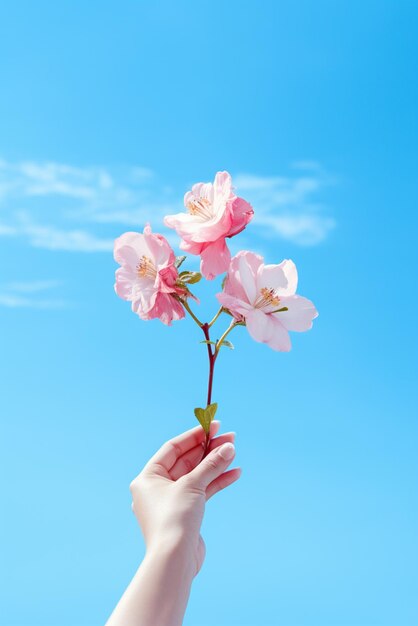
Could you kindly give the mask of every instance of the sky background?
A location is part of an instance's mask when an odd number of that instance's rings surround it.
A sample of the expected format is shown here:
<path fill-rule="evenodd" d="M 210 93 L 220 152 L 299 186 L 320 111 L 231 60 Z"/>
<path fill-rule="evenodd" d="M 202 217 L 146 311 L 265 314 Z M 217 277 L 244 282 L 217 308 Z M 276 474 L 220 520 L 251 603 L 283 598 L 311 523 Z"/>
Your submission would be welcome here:
<path fill-rule="evenodd" d="M 184 626 L 414 626 L 418 621 L 418 519 L 416 266 L 417 186 L 417 3 L 405 1 L 223 1 L 9 2 L 0 3 L 0 176 L 1 532 L 0 609 L 3 626 L 102 626 L 143 558 L 143 541 L 130 508 L 129 483 L 164 441 L 196 424 L 192 409 L 205 401 L 207 359 L 197 327 L 188 319 L 166 327 L 157 320 L 143 323 L 114 292 L 113 240 L 126 230 L 142 231 L 145 221 L 177 241 L 162 225 L 163 215 L 181 210 L 183 194 L 194 182 L 212 180 L 217 170 L 229 170 L 238 193 L 254 205 L 254 221 L 230 243 L 233 253 L 245 247 L 264 255 L 269 264 L 291 257 L 299 268 L 299 293 L 313 300 L 320 313 L 311 332 L 292 334 L 292 352 L 280 354 L 252 341 L 243 327 L 234 332 L 235 351 L 225 350 L 217 364 L 214 389 L 223 431 L 237 431 L 235 465 L 244 469 L 240 481 L 208 502 L 202 533 L 207 544 L 207 560 L 194 583 Z M 196 287 L 202 318 L 209 318 L 215 311 L 220 281 Z"/>

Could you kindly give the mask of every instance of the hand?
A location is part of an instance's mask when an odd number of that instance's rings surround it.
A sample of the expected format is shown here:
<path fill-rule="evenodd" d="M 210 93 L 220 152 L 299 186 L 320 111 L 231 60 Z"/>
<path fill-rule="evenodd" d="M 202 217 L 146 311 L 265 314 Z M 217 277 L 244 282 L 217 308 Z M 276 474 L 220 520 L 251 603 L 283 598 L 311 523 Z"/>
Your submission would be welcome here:
<path fill-rule="evenodd" d="M 200 571 L 205 555 L 205 545 L 200 532 L 206 501 L 216 493 L 235 482 L 241 476 L 241 468 L 235 468 L 225 472 L 235 456 L 234 440 L 235 433 L 226 433 L 211 440 L 207 456 L 200 463 L 203 453 L 205 433 L 200 425 L 166 442 L 149 461 L 141 472 L 131 483 L 130 488 L 133 500 L 132 507 L 143 533 L 147 552 L 157 551 L 166 546 L 179 547 L 185 553 L 194 576 Z M 213 437 L 219 430 L 220 422 L 215 420 L 211 424 L 210 436 Z"/>

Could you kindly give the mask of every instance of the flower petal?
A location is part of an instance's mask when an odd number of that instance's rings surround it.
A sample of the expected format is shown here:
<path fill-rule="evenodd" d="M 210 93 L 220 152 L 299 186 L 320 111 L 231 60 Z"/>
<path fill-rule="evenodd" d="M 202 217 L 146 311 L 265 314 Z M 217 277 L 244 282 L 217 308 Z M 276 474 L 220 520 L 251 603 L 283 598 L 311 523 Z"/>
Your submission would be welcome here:
<path fill-rule="evenodd" d="M 257 275 L 257 293 L 259 293 L 262 288 L 274 289 L 279 294 L 286 290 L 288 285 L 288 282 L 281 264 L 269 264 L 267 265 L 261 265 L 258 270 Z"/>
<path fill-rule="evenodd" d="M 287 287 L 283 289 L 280 289 L 276 292 L 280 295 L 290 296 L 295 294 L 296 292 L 298 281 L 298 276 L 297 269 L 293 261 L 289 259 L 285 259 L 280 263 L 280 267 L 281 267 L 287 280 Z"/>
<path fill-rule="evenodd" d="M 213 186 L 214 195 L 213 196 L 213 208 L 214 214 L 219 215 L 220 212 L 225 212 L 228 201 L 234 197 L 232 191 L 232 182 L 230 174 L 226 171 L 223 171 L 216 174 Z"/>
<path fill-rule="evenodd" d="M 157 296 L 154 307 L 148 314 L 148 319 L 159 318 L 165 325 L 170 325 L 173 320 L 181 319 L 185 317 L 185 312 L 183 306 L 176 300 L 168 294 L 159 293 Z"/>
<path fill-rule="evenodd" d="M 216 241 L 205 246 L 201 253 L 201 272 L 207 279 L 211 280 L 220 274 L 225 272 L 228 268 L 231 256 L 224 238 L 221 238 Z"/>
<path fill-rule="evenodd" d="M 132 300 L 132 288 L 133 284 L 136 280 L 136 276 L 129 267 L 121 267 L 116 270 L 115 275 L 115 281 L 114 287 L 116 294 L 120 297 L 125 300 Z"/>
<path fill-rule="evenodd" d="M 137 232 L 126 232 L 115 240 L 114 245 L 114 258 L 116 262 L 123 266 L 128 267 L 134 272 L 136 271 L 136 267 L 140 258 L 144 254 L 148 254 L 149 252 L 142 234 Z"/>
<path fill-rule="evenodd" d="M 188 252 L 195 255 L 200 255 L 202 250 L 204 246 L 204 243 L 202 243 L 188 242 L 182 239 L 179 245 L 179 246 L 181 250 Z"/>
<path fill-rule="evenodd" d="M 253 305 L 257 296 L 257 285 L 256 283 L 257 273 L 260 267 L 263 263 L 263 258 L 256 254 L 248 251 L 241 251 L 235 256 L 239 258 L 238 263 L 239 279 L 248 297 L 248 301 Z"/>
<path fill-rule="evenodd" d="M 259 310 L 254 309 L 246 315 L 246 324 L 249 332 L 253 339 L 266 344 L 273 349 L 279 351 L 289 351 L 291 347 L 290 339 L 287 330 L 273 316 L 266 314 Z"/>
<path fill-rule="evenodd" d="M 174 252 L 167 240 L 164 236 L 158 233 L 152 233 L 150 225 L 147 223 L 144 229 L 144 238 L 150 252 L 151 259 L 156 268 L 159 266 L 173 263 L 175 258 Z"/>
<path fill-rule="evenodd" d="M 236 196 L 230 204 L 231 215 L 232 217 L 231 226 L 227 236 L 231 237 L 237 234 L 243 230 L 252 218 L 254 213 L 252 206 L 246 201 L 242 198 Z"/>
<path fill-rule="evenodd" d="M 250 304 L 224 292 L 219 292 L 216 296 L 220 304 L 231 311 L 234 315 L 234 317 L 241 318 L 241 316 L 245 316 L 252 308 Z"/>
<path fill-rule="evenodd" d="M 281 298 L 280 306 L 287 307 L 288 311 L 279 312 L 272 315 L 288 330 L 302 332 L 312 328 L 312 321 L 319 315 L 313 303 L 306 298 L 296 295 Z"/>

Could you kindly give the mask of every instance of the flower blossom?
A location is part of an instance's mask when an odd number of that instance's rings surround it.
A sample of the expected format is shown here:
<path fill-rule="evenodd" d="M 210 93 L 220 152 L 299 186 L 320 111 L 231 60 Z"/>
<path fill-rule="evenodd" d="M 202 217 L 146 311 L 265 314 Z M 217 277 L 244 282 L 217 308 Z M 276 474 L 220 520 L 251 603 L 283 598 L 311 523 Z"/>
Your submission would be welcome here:
<path fill-rule="evenodd" d="M 177 234 L 182 238 L 180 248 L 189 253 L 201 256 L 201 272 L 208 279 L 212 279 L 227 270 L 231 256 L 225 240 L 241 232 L 253 217 L 253 210 L 250 204 L 233 193 L 231 176 L 227 171 L 216 173 L 214 183 L 197 183 L 184 195 L 184 204 L 188 211 L 164 217 L 165 225 L 176 230 Z"/>
<path fill-rule="evenodd" d="M 114 259 L 122 266 L 115 271 L 115 291 L 123 299 L 132 302 L 132 309 L 143 320 L 158 318 L 165 324 L 170 325 L 172 321 L 185 317 L 185 313 L 182 305 L 175 296 L 187 296 L 187 290 L 177 283 L 178 271 L 175 265 L 175 255 L 167 240 L 161 234 L 152 234 L 150 225 L 146 224 L 143 233 L 127 232 L 115 240 L 114 249 Z"/>
<path fill-rule="evenodd" d="M 312 327 L 312 320 L 317 317 L 318 313 L 314 305 L 310 300 L 295 294 L 298 280 L 296 267 L 292 260 L 285 260 L 276 265 L 265 265 L 263 257 L 248 251 L 241 251 L 232 259 L 228 270 L 223 292 L 217 294 L 217 298 L 222 306 L 228 309 L 237 321 L 245 322 L 249 333 L 254 340 L 265 343 L 275 350 L 280 351 L 289 351 L 291 347 L 288 331 L 306 331 Z"/>

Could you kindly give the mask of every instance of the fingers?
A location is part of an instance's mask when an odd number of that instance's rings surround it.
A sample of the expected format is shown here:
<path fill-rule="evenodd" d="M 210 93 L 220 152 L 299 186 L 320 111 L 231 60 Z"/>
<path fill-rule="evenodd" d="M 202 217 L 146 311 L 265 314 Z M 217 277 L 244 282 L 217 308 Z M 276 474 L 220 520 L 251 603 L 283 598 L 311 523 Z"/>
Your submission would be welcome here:
<path fill-rule="evenodd" d="M 215 494 L 221 490 L 232 484 L 240 478 L 242 472 L 241 468 L 234 468 L 225 472 L 220 476 L 211 482 L 208 486 L 206 490 L 206 501 Z"/>
<path fill-rule="evenodd" d="M 172 468 L 179 457 L 192 448 L 202 443 L 205 439 L 205 433 L 202 427 L 199 425 L 167 441 L 153 456 L 148 462 L 144 469 L 151 469 L 154 465 L 158 465 L 164 468 L 167 472 Z M 210 437 L 214 436 L 219 429 L 221 423 L 217 420 L 213 420 L 210 426 Z"/>
<path fill-rule="evenodd" d="M 232 461 L 235 455 L 235 448 L 233 444 L 229 442 L 221 445 L 213 450 L 184 478 L 187 479 L 188 484 L 197 489 L 206 490 L 209 484 L 221 475 L 225 471 Z"/>
<path fill-rule="evenodd" d="M 176 480 L 193 469 L 201 461 L 203 453 L 203 447 L 201 443 L 187 452 L 178 459 L 170 471 L 169 474 L 172 480 Z M 221 435 L 211 440 L 209 446 L 209 451 L 218 447 L 224 443 L 229 442 L 233 443 L 235 439 L 235 432 L 230 432 Z"/>

